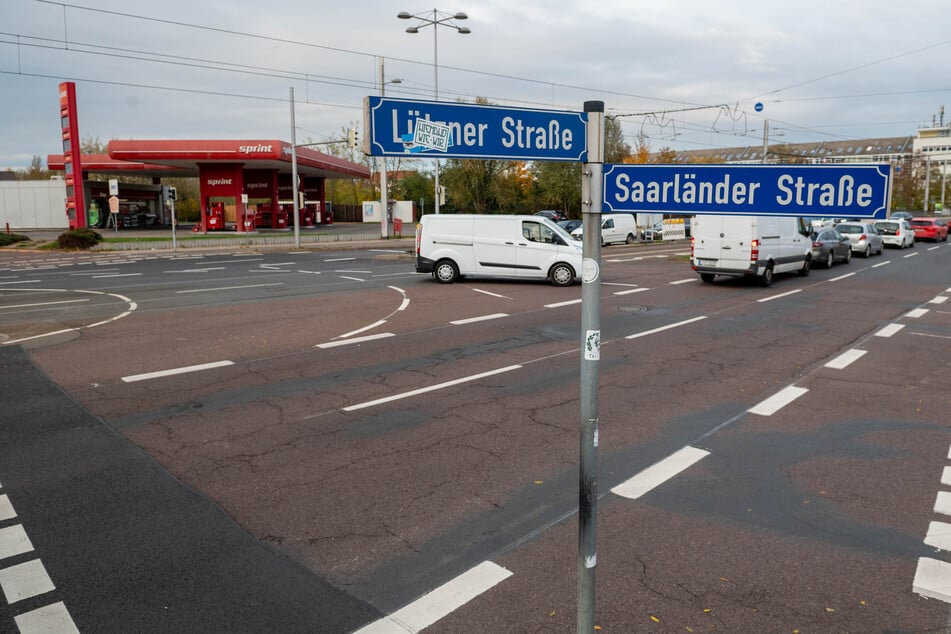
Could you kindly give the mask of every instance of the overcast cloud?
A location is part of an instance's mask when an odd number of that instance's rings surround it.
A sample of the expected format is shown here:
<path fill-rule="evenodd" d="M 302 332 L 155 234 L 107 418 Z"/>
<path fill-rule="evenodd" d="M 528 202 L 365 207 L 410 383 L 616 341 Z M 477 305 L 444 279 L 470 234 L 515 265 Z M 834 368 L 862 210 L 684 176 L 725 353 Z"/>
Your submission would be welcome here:
<path fill-rule="evenodd" d="M 584 100 L 604 100 L 608 113 L 618 114 L 630 144 L 643 132 L 652 150 L 761 145 L 763 118 L 768 118 L 771 142 L 797 142 L 911 135 L 934 119 L 951 91 L 951 38 L 942 4 L 929 0 L 884 1 L 621 0 L 586 3 L 557 0 L 460 1 L 438 7 L 446 13 L 467 12 L 468 36 L 440 26 L 437 35 L 439 99 L 486 99 L 507 106 L 581 110 Z M 403 80 L 387 86 L 386 95 L 425 100 L 434 96 L 434 28 L 429 25 L 413 36 L 404 29 L 417 22 L 396 19 L 399 12 L 432 13 L 432 7 L 380 0 L 333 2 L 326 0 L 168 0 L 158 3 L 123 0 L 1 0 L 0 5 L 0 169 L 27 167 L 33 156 L 60 152 L 57 87 L 62 80 L 77 82 L 80 133 L 83 138 L 209 138 L 290 139 L 289 87 L 295 87 L 298 142 L 340 138 L 344 129 L 362 121 L 362 97 L 379 93 L 377 58 L 385 59 L 386 78 Z"/>

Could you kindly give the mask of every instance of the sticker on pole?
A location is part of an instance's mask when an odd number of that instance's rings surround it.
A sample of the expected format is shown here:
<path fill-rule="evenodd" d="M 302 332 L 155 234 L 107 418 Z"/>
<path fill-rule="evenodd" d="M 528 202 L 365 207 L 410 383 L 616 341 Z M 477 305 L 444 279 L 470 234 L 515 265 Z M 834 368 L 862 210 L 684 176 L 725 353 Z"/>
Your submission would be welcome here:
<path fill-rule="evenodd" d="M 584 359 L 590 361 L 598 361 L 600 358 L 600 330 L 589 330 L 586 334 L 584 346 Z"/>
<path fill-rule="evenodd" d="M 416 119 L 414 132 L 410 140 L 411 144 L 408 151 L 412 153 L 422 152 L 426 150 L 433 150 L 441 152 L 446 152 L 450 146 L 452 137 L 450 126 L 421 118 Z"/>
<path fill-rule="evenodd" d="M 599 277 L 600 268 L 596 259 L 592 258 L 584 258 L 582 262 L 582 283 L 589 283 L 597 281 Z"/>

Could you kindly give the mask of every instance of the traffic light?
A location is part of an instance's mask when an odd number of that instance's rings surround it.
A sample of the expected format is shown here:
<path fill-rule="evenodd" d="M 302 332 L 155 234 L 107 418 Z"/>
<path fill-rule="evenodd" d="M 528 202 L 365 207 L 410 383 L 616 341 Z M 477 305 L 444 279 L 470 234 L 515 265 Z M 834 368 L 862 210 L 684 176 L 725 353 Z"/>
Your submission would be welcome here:
<path fill-rule="evenodd" d="M 348 144 L 350 148 L 356 148 L 358 143 L 357 134 L 357 130 L 354 128 L 348 128 Z"/>
<path fill-rule="evenodd" d="M 172 186 L 168 187 L 168 200 L 171 201 L 176 201 L 177 199 L 177 195 L 176 188 Z"/>

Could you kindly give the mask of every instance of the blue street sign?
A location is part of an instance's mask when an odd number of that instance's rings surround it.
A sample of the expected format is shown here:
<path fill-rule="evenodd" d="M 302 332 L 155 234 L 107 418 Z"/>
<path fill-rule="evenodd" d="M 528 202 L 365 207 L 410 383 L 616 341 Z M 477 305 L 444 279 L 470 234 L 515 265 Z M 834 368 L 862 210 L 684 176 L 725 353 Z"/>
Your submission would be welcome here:
<path fill-rule="evenodd" d="M 619 212 L 746 215 L 885 218 L 890 206 L 892 174 L 889 164 L 780 165 L 645 165 L 616 164 L 603 166 L 603 212 Z"/>
<path fill-rule="evenodd" d="M 366 144 L 364 151 L 373 156 L 407 156 L 446 158 L 542 160 L 585 162 L 586 158 L 586 113 L 578 112 L 510 108 L 488 105 L 408 100 L 371 96 L 365 98 L 364 111 Z"/>

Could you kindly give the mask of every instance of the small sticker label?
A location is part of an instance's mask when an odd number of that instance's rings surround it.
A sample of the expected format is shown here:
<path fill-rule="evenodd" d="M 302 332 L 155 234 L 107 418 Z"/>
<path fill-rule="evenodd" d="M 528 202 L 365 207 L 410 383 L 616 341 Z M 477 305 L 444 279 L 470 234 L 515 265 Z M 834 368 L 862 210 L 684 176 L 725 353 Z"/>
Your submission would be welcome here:
<path fill-rule="evenodd" d="M 595 361 L 600 359 L 600 330 L 589 330 L 586 334 L 584 348 L 584 352 L 585 360 Z"/>
<path fill-rule="evenodd" d="M 586 568 L 590 569 L 595 567 L 597 563 L 597 557 L 596 553 L 587 557 L 586 556 L 585 564 Z"/>
<path fill-rule="evenodd" d="M 599 441 L 599 431 L 597 427 L 595 427 L 593 437 L 593 445 L 594 447 L 598 447 Z"/>
<path fill-rule="evenodd" d="M 599 266 L 596 260 L 591 258 L 584 258 L 582 265 L 582 279 L 583 283 L 590 283 L 598 280 L 599 276 Z"/>

